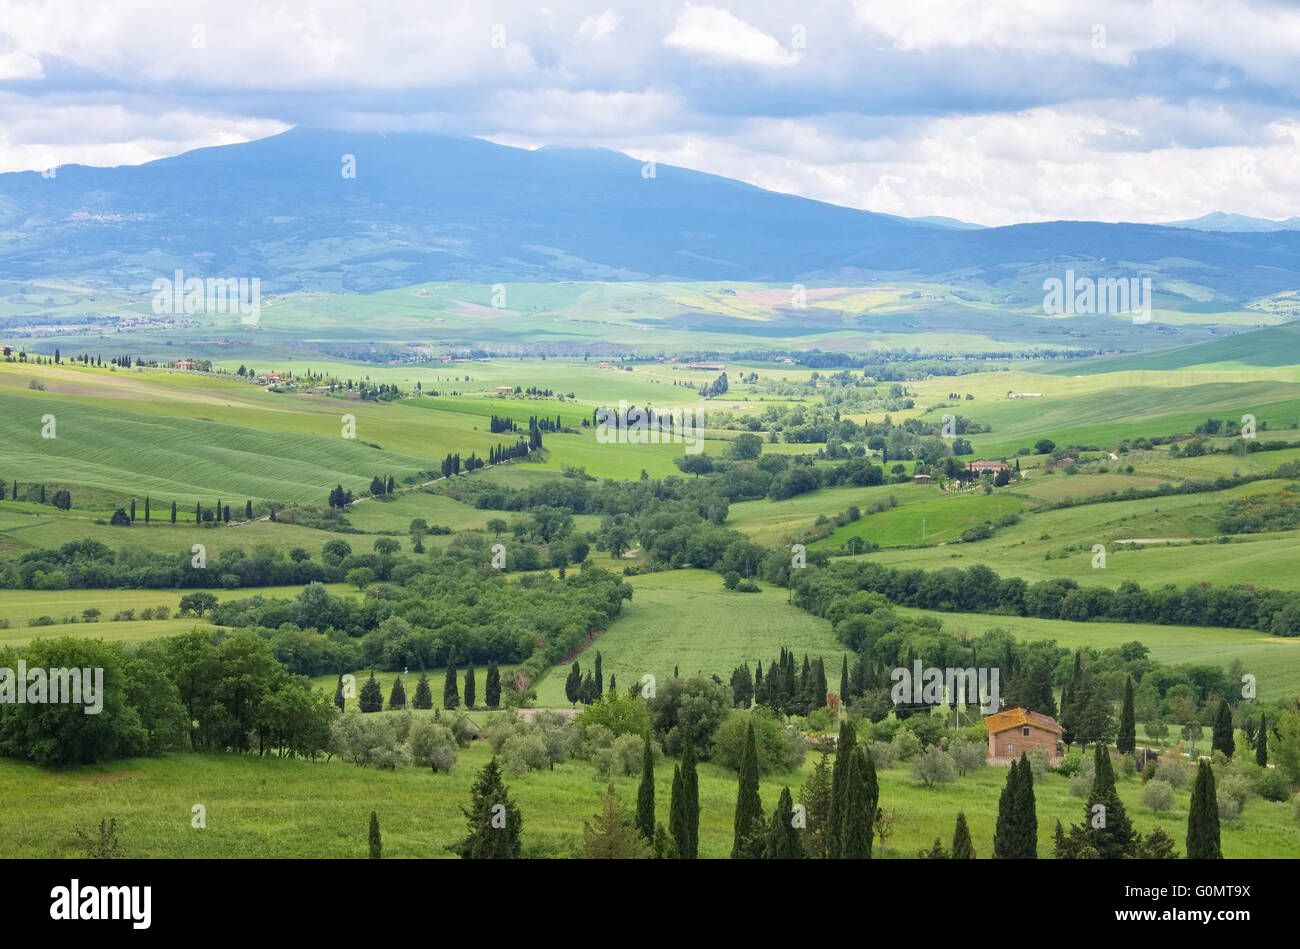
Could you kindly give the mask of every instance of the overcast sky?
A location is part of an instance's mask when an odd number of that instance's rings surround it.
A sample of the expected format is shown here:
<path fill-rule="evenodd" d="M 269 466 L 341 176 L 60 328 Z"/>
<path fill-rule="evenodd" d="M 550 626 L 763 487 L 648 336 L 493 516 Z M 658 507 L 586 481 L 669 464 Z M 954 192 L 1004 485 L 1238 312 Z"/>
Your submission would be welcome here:
<path fill-rule="evenodd" d="M 513 145 L 602 146 L 839 204 L 909 216 L 943 215 L 986 224 L 1059 219 L 1169 221 L 1222 210 L 1273 218 L 1300 215 L 1300 5 L 1260 0 L 821 0 L 728 2 L 449 3 L 304 0 L 281 4 L 246 0 L 0 0 L 0 171 L 40 169 L 71 162 L 104 165 L 142 162 L 194 148 L 262 137 L 296 125 L 427 130 L 478 136 Z"/>

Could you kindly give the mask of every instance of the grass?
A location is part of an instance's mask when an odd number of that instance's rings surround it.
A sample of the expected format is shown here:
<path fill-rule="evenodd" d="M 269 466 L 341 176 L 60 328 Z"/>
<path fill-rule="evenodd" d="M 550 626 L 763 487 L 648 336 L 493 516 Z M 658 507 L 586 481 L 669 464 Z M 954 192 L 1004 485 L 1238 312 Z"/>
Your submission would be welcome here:
<path fill-rule="evenodd" d="M 448 857 L 445 848 L 466 833 L 461 807 L 469 802 L 471 783 L 492 753 L 484 741 L 461 750 L 455 771 L 441 775 L 419 767 L 385 773 L 344 763 L 253 756 L 178 754 L 56 771 L 0 759 L 0 827 L 9 857 L 75 857 L 77 829 L 91 830 L 101 818 L 114 817 L 124 857 L 263 857 L 366 858 L 369 813 L 378 813 L 385 858 Z M 965 811 L 978 858 L 991 857 L 998 798 L 1007 772 L 995 766 L 972 772 L 952 784 L 925 789 L 900 764 L 879 774 L 881 808 L 898 816 L 895 832 L 886 842 L 888 857 L 912 857 L 938 837 L 949 847 L 957 811 Z M 583 823 L 593 818 L 605 785 L 588 762 L 575 761 L 505 780 L 523 818 L 524 857 L 567 856 L 582 840 Z M 1291 806 L 1252 799 L 1238 819 L 1222 824 L 1222 846 L 1225 858 L 1289 858 L 1300 852 L 1300 825 L 1293 820 Z M 736 791 L 735 774 L 707 761 L 700 765 L 700 856 L 721 859 L 730 854 Z M 1040 857 L 1051 857 L 1051 833 L 1058 818 L 1065 826 L 1083 819 L 1084 800 L 1070 795 L 1065 778 L 1050 774 L 1035 784 Z M 1159 824 L 1173 835 L 1178 851 L 1183 852 L 1189 791 L 1177 792 L 1173 810 L 1157 816 L 1140 803 L 1140 782 L 1120 776 L 1117 788 L 1137 832 L 1146 833 Z M 761 802 L 770 812 L 784 784 L 795 797 L 818 757 L 811 752 L 798 772 L 765 776 L 760 783 Z M 656 813 L 666 821 L 674 760 L 665 757 L 655 769 Z M 614 778 L 623 806 L 634 807 L 639 777 Z M 193 805 L 206 808 L 206 829 L 191 827 Z M 878 837 L 873 855 L 882 856 Z"/>

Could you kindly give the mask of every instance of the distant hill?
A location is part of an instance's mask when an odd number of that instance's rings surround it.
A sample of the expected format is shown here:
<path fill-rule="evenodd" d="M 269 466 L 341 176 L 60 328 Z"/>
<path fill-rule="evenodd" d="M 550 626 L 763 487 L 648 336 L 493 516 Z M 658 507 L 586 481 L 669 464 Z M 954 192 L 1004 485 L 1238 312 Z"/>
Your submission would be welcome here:
<path fill-rule="evenodd" d="M 1268 232 L 1286 230 L 1300 230 L 1300 217 L 1293 217 L 1279 221 L 1222 212 L 1214 212 L 1198 218 L 1180 221 L 1170 222 L 1164 226 L 1199 230 L 1237 233 Z"/>
<path fill-rule="evenodd" d="M 49 180 L 34 172 L 0 174 L 0 281 L 67 280 L 147 291 L 154 279 L 183 269 L 187 276 L 260 276 L 265 290 L 373 291 L 432 281 L 475 282 L 651 279 L 858 282 L 905 278 L 992 289 L 996 303 L 1030 310 L 1041 305 L 1043 279 L 1071 268 L 1086 276 L 1151 276 L 1162 308 L 1240 301 L 1300 287 L 1300 232 L 1224 234 L 1146 225 L 1062 221 L 992 228 L 899 218 L 776 193 L 722 177 L 636 159 L 604 149 L 512 148 L 480 140 L 419 133 L 361 133 L 296 129 L 254 142 L 202 149 L 139 166 L 100 168 L 64 166 Z"/>
<path fill-rule="evenodd" d="M 1252 367 L 1275 367 L 1300 365 L 1300 320 L 1228 337 L 1148 353 L 1107 357 L 1094 357 L 1053 370 L 1053 374 L 1069 375 L 1101 373 L 1134 370 L 1176 370 L 1194 366 L 1224 363 L 1237 363 Z"/>

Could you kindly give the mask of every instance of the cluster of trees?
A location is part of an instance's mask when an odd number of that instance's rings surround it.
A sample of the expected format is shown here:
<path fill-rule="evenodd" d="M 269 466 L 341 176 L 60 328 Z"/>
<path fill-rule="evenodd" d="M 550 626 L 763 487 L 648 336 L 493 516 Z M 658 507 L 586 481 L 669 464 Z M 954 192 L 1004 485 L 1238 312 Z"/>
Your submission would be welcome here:
<path fill-rule="evenodd" d="M 20 484 L 16 479 L 8 486 L 11 490 L 11 494 L 6 494 L 6 482 L 0 478 L 0 500 L 7 496 L 16 501 L 21 500 L 42 504 L 50 503 L 55 507 L 62 510 L 69 510 L 71 505 L 70 491 L 60 488 L 50 493 L 47 501 L 47 489 L 45 483 L 32 483 L 23 493 L 22 499 L 19 495 Z"/>
<path fill-rule="evenodd" d="M 855 591 L 873 591 L 900 605 L 947 612 L 974 612 L 1080 621 L 1133 622 L 1256 629 L 1282 636 L 1300 635 L 1300 592 L 1264 589 L 1242 584 L 1218 587 L 1198 583 L 1180 590 L 1171 584 L 1148 590 L 1128 580 L 1117 588 L 1082 587 L 1071 578 L 1056 578 L 1031 584 L 1018 577 L 1001 578 L 987 567 L 979 564 L 968 569 L 946 568 L 936 571 L 890 568 L 875 563 L 837 563 L 824 570 L 800 570 L 791 579 L 794 603 L 820 616 L 833 600 Z"/>
<path fill-rule="evenodd" d="M 810 662 L 806 653 L 801 666 L 797 668 L 793 651 L 782 647 L 779 658 L 769 664 L 767 676 L 763 672 L 762 662 L 758 662 L 752 675 L 747 662 L 735 668 L 730 677 L 733 705 L 738 708 L 748 708 L 754 705 L 766 706 L 787 715 L 799 714 L 803 715 L 827 705 L 830 700 L 824 663 L 822 656 Z"/>
<path fill-rule="evenodd" d="M 336 488 L 331 490 L 329 494 L 328 501 L 329 507 L 340 509 L 345 508 L 351 505 L 355 499 L 351 491 L 343 489 L 342 485 L 337 485 Z"/>

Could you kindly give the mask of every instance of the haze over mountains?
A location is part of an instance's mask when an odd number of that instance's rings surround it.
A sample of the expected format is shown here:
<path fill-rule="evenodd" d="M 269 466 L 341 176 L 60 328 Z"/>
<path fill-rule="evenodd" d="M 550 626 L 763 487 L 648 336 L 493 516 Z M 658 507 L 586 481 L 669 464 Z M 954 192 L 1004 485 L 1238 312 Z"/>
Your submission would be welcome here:
<path fill-rule="evenodd" d="M 1151 276 L 1166 305 L 1235 304 L 1300 285 L 1300 230 L 1219 232 L 1153 225 L 1063 221 L 989 228 L 943 219 L 905 219 L 767 191 L 732 179 L 660 164 L 651 171 L 638 159 L 603 149 L 516 149 L 479 140 L 418 133 L 358 133 L 297 129 L 264 140 L 199 150 L 144 165 L 109 168 L 62 166 L 51 179 L 34 172 L 0 175 L 0 280 L 57 279 L 146 290 L 155 278 L 183 269 L 187 276 L 257 276 L 267 291 L 310 289 L 365 292 L 436 280 L 467 282 L 654 279 L 785 281 L 899 279 L 984 285 L 1004 290 L 1008 301 L 1041 299 L 1042 279 L 1070 268 L 1091 276 Z M 347 155 L 355 158 L 355 178 L 343 177 Z"/>

